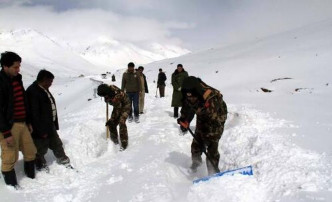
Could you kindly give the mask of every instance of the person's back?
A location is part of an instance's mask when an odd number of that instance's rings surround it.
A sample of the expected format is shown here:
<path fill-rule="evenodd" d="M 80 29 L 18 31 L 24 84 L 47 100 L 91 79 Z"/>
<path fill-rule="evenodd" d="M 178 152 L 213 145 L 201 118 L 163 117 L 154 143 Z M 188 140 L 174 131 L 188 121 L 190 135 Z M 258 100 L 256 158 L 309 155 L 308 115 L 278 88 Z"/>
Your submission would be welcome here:
<path fill-rule="evenodd" d="M 167 79 L 166 75 L 162 70 L 160 67 L 159 71 L 157 83 L 157 88 L 159 88 L 159 91 L 160 97 L 164 97 L 165 95 L 165 88 L 166 84 L 165 82 Z"/>

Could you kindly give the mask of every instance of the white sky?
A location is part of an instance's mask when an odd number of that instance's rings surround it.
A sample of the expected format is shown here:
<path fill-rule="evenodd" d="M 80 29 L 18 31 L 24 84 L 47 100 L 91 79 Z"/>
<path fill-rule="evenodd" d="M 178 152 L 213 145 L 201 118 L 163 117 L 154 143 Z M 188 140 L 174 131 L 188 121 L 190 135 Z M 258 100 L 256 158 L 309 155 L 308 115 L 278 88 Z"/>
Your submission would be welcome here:
<path fill-rule="evenodd" d="M 153 41 L 163 44 L 171 44 L 192 50 L 205 49 L 250 39 L 263 37 L 272 33 L 276 33 L 332 17 L 332 2 L 328 0 L 320 0 L 314 1 L 306 0 L 252 1 L 239 0 L 235 1 L 229 0 L 212 0 L 208 1 L 198 0 L 171 0 L 165 1 L 143 0 L 63 0 L 0 0 L 0 29 L 12 29 L 26 27 L 33 28 L 52 36 L 60 37 L 79 44 L 101 36 L 106 36 L 116 40 L 142 44 Z"/>

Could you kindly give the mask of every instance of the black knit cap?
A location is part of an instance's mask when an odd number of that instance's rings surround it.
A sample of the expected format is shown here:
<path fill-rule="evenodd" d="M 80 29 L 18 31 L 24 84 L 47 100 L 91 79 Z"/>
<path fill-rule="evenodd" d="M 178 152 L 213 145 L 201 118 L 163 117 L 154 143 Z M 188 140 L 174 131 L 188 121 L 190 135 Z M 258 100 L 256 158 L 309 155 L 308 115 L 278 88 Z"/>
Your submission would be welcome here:
<path fill-rule="evenodd" d="M 106 84 L 102 84 L 98 86 L 97 93 L 99 96 L 104 97 L 109 96 L 111 98 L 115 96 L 115 92 Z"/>
<path fill-rule="evenodd" d="M 200 84 L 201 83 L 201 79 L 198 78 L 193 76 L 188 76 L 190 77 L 185 78 L 183 82 L 181 90 L 184 96 L 187 96 L 187 93 L 191 93 L 193 97 L 194 96 L 199 97 L 203 96 L 204 91 Z"/>

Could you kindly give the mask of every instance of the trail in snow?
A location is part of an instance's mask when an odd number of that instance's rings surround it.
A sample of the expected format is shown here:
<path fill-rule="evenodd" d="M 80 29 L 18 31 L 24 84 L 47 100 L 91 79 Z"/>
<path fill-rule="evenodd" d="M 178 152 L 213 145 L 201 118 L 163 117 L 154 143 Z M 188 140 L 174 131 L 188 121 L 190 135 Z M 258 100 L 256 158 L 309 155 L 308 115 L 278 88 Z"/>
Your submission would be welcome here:
<path fill-rule="evenodd" d="M 236 106 L 228 102 L 229 114 L 224 133 L 220 141 L 219 150 L 221 154 L 220 165 L 221 170 L 227 170 L 253 164 L 254 170 L 254 176 L 227 176 L 211 180 L 205 183 L 192 184 L 192 180 L 208 175 L 204 163 L 195 174 L 188 174 L 187 169 L 191 163 L 190 148 L 192 138 L 190 134 L 179 136 L 178 126 L 172 115 L 170 88 L 167 88 L 167 96 L 163 98 L 155 98 L 155 94 L 146 94 L 146 111 L 141 117 L 141 123 L 127 123 L 129 135 L 129 148 L 121 153 L 118 147 L 105 140 L 105 103 L 99 98 L 95 98 L 89 101 L 85 98 L 92 97 L 93 87 L 89 95 L 86 95 L 86 86 L 96 86 L 91 80 L 81 80 L 71 81 L 82 94 L 75 92 L 81 99 L 72 100 L 71 107 L 76 110 L 67 109 L 68 113 L 63 112 L 60 123 L 62 129 L 59 133 L 63 140 L 65 149 L 77 171 L 68 169 L 56 164 L 50 150 L 46 157 L 50 165 L 50 173 L 38 172 L 35 181 L 24 177 L 21 159 L 17 167 L 19 182 L 23 189 L 19 191 L 7 190 L 2 181 L 0 188 L 0 193 L 6 193 L 5 200 L 13 201 L 18 198 L 23 201 L 103 201 L 273 201 L 285 196 L 292 196 L 302 192 L 326 190 L 331 189 L 331 165 L 326 156 L 302 149 L 293 144 L 283 131 L 288 128 L 296 127 L 293 123 L 272 118 L 269 114 L 257 111 L 246 105 Z M 58 93 L 65 89 L 66 84 L 62 84 L 55 89 Z M 150 85 L 150 91 L 154 88 Z M 192 130 L 195 125 L 193 121 Z"/>

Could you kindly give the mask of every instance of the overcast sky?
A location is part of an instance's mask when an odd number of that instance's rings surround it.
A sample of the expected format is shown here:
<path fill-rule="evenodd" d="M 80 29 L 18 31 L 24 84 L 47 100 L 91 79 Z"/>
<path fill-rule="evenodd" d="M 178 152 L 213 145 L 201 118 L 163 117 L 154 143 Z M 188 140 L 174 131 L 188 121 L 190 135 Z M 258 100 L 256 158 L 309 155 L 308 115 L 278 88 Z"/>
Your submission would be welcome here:
<path fill-rule="evenodd" d="M 88 41 L 101 36 L 105 36 L 116 40 L 143 44 L 151 41 L 160 43 L 177 45 L 192 51 L 211 48 L 241 41 L 259 38 L 271 34 L 287 30 L 293 27 L 298 27 L 332 17 L 332 0 L 326 0 L 198 0 L 0 0 L 0 30 L 9 29 L 30 28 L 72 41 Z"/>

